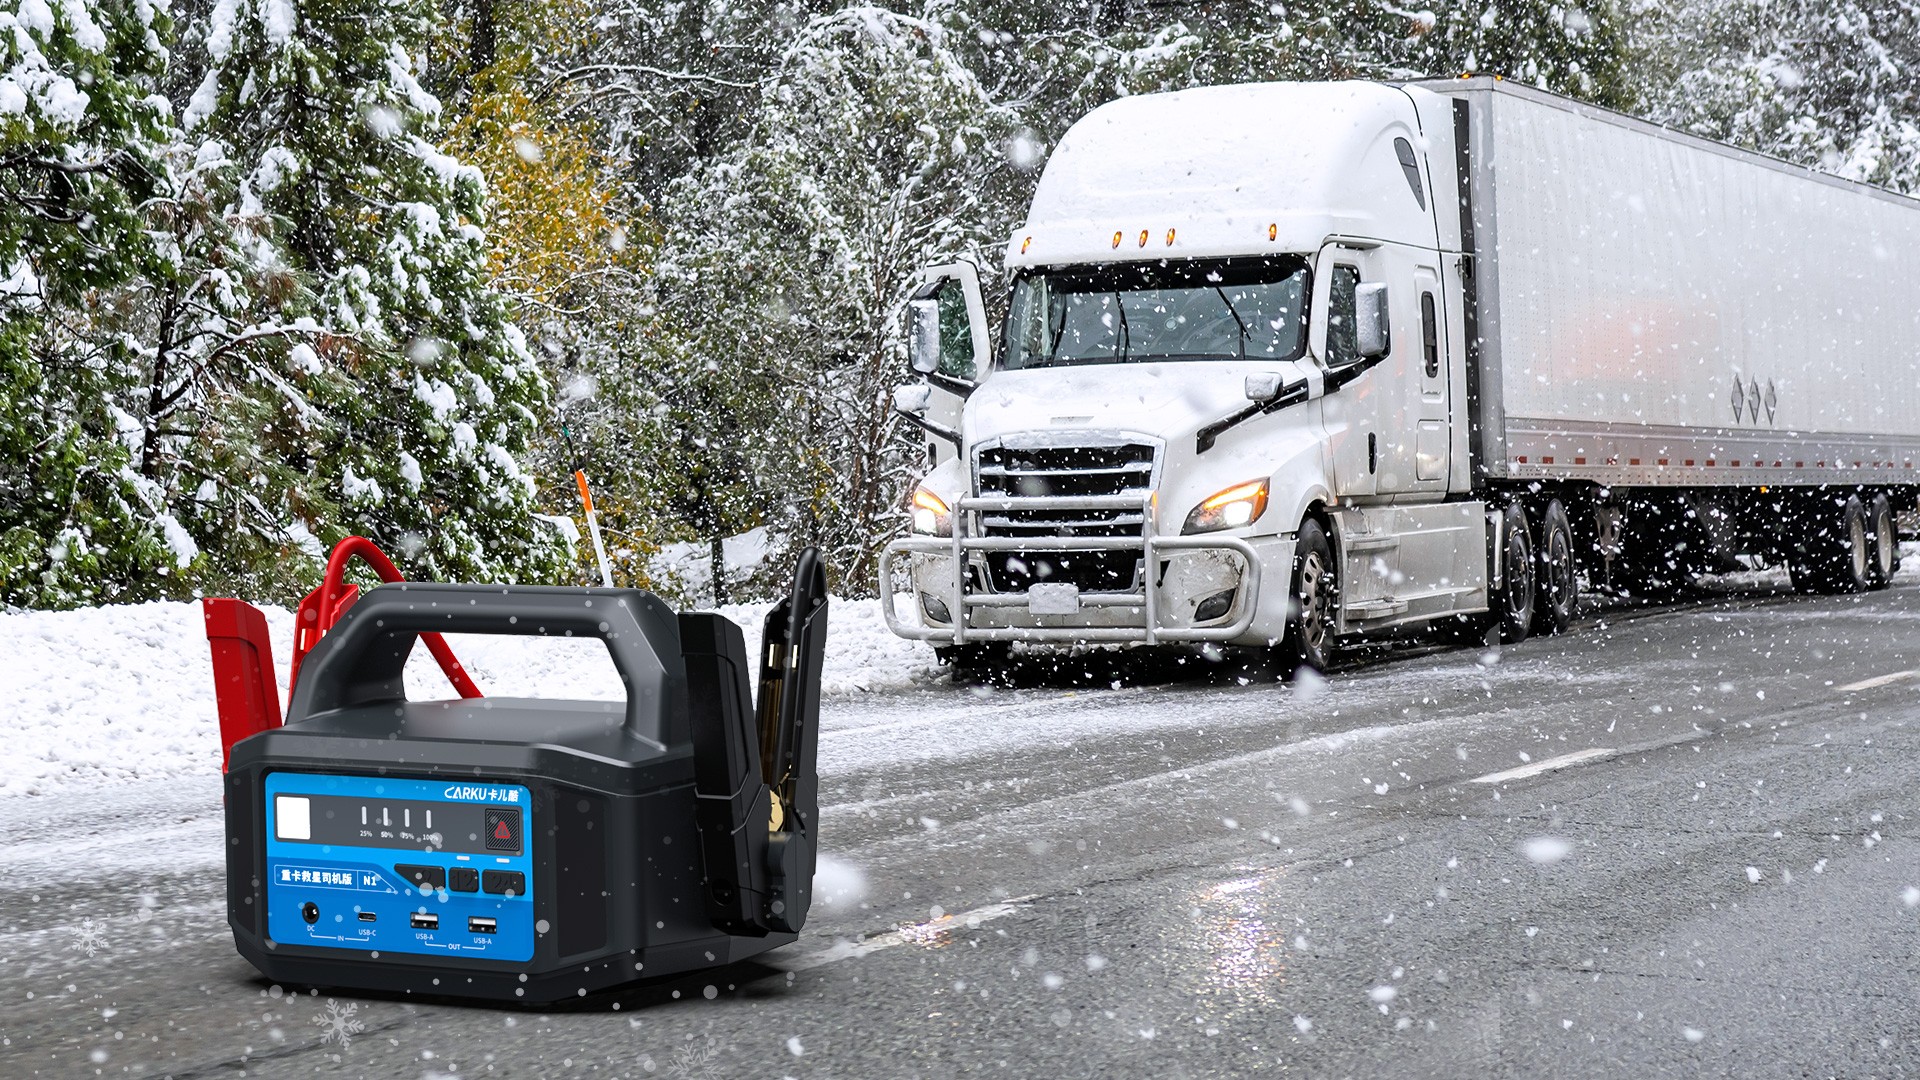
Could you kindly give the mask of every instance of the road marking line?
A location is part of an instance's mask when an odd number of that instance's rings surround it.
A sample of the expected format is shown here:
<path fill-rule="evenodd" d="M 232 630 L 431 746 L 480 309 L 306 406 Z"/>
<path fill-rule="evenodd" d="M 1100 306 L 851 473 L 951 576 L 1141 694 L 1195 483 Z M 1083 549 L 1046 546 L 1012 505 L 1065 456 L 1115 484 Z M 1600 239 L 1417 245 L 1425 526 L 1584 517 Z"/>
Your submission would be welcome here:
<path fill-rule="evenodd" d="M 841 941 L 829 948 L 787 960 L 784 966 L 790 971 L 803 971 L 846 959 L 862 957 L 885 949 L 911 944 L 933 947 L 944 944 L 956 930 L 977 928 L 986 922 L 1012 914 L 1039 897 L 1035 894 L 1022 896 L 961 913 L 946 915 L 928 922 L 905 925 L 860 941 Z"/>
<path fill-rule="evenodd" d="M 1591 748 L 1561 756 L 1530 763 L 1519 767 L 1474 778 L 1470 783 L 1487 784 L 1497 784 L 1529 777 L 1616 755 L 1618 751 L 1612 748 Z"/>
<path fill-rule="evenodd" d="M 1882 675 L 1842 686 L 1837 688 L 1841 692 L 1851 692 L 1879 687 L 1920 675 L 1920 671 L 1909 670 Z"/>

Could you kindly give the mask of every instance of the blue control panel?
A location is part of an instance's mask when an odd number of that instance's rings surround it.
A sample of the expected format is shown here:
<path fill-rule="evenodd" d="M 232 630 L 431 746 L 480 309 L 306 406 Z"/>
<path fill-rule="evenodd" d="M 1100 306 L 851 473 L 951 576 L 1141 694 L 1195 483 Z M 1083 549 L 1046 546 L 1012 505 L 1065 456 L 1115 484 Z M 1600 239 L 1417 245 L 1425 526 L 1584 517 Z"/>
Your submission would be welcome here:
<path fill-rule="evenodd" d="M 525 786 L 482 781 L 424 780 L 275 772 L 265 777 L 267 931 L 272 941 L 291 945 L 516 961 L 532 959 L 535 939 L 532 861 L 527 837 L 532 827 L 531 793 Z"/>

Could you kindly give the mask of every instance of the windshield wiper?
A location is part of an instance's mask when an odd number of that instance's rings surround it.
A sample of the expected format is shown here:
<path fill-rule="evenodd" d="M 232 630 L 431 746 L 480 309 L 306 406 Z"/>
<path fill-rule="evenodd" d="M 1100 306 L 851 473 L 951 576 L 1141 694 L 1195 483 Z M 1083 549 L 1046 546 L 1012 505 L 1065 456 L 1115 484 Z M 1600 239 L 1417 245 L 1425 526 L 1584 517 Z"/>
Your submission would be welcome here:
<path fill-rule="evenodd" d="M 1240 358 L 1244 360 L 1246 356 L 1246 346 L 1250 333 L 1247 324 L 1242 320 L 1232 302 L 1218 285 L 1214 285 L 1213 289 L 1220 297 L 1239 329 L 1239 339 L 1238 343 Z"/>

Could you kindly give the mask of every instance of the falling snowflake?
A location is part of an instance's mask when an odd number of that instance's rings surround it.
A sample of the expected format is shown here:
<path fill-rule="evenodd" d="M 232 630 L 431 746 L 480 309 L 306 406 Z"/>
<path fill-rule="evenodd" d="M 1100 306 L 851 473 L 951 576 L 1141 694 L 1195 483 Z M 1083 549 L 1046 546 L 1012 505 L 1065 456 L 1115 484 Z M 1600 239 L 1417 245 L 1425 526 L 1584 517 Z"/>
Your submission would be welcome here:
<path fill-rule="evenodd" d="M 719 1041 L 710 1037 L 703 1040 L 688 1035 L 686 1043 L 676 1050 L 667 1066 L 666 1075 L 677 1080 L 725 1080 L 717 1064 L 719 1053 Z"/>
<path fill-rule="evenodd" d="M 70 946 L 72 950 L 82 952 L 88 957 L 94 957 L 98 951 L 109 947 L 106 938 L 106 921 L 89 918 L 79 924 L 68 928 L 71 939 Z"/>
<path fill-rule="evenodd" d="M 334 999 L 329 998 L 324 1011 L 316 1015 L 313 1022 L 324 1029 L 322 1039 L 323 1044 L 336 1041 L 343 1050 L 350 1044 L 351 1038 L 364 1030 L 365 1022 L 357 1018 L 358 1003 L 349 1003 L 343 1006 Z"/>

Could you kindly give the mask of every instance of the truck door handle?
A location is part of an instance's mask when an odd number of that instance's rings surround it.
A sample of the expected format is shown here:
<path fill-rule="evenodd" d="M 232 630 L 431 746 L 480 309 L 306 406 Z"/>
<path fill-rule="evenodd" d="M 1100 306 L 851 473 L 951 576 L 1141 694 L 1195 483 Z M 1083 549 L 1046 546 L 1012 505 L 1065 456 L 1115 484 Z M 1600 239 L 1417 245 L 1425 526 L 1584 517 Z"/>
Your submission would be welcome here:
<path fill-rule="evenodd" d="M 1377 472 L 1377 439 L 1375 433 L 1369 433 L 1367 437 L 1369 474 Z"/>

